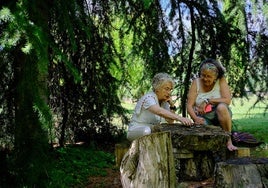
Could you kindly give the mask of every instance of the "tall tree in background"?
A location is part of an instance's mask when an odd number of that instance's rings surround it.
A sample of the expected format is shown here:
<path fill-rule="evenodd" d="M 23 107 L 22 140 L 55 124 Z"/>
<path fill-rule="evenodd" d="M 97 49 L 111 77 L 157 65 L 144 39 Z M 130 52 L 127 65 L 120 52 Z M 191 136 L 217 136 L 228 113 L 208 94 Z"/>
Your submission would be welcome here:
<path fill-rule="evenodd" d="M 31 186 L 42 185 L 42 181 L 46 175 L 46 169 L 48 158 L 48 125 L 50 125 L 51 117 L 48 107 L 46 103 L 48 98 L 47 87 L 48 61 L 48 35 L 49 31 L 48 26 L 48 5 L 43 1 L 21 1 L 21 3 L 8 2 L 12 7 L 14 12 L 13 16 L 6 15 L 10 22 L 8 26 L 10 40 L 17 46 L 13 48 L 8 42 L 4 43 L 5 47 L 11 49 L 11 53 L 16 54 L 12 60 L 13 74 L 14 75 L 12 85 L 8 85 L 12 94 L 14 102 L 15 136 L 14 149 L 15 147 L 14 158 L 14 175 L 17 175 L 17 184 L 25 184 Z M 12 118 L 11 113 L 8 117 Z"/>
<path fill-rule="evenodd" d="M 250 57 L 248 65 L 246 70 L 244 74 L 250 78 L 246 80 L 248 84 L 246 85 L 247 91 L 251 92 L 258 96 L 258 99 L 255 104 L 258 102 L 267 102 L 268 84 L 268 51 L 267 47 L 268 33 L 268 5 L 267 1 L 260 0 L 258 1 L 247 1 L 245 8 L 246 21 L 247 29 L 247 38 L 250 43 L 248 50 L 249 50 Z M 268 111 L 268 104 L 265 110 Z"/>
<path fill-rule="evenodd" d="M 59 141 L 61 146 L 66 143 L 66 140 L 70 141 L 105 142 L 112 139 L 114 133 L 117 134 L 117 128 L 111 124 L 113 115 L 116 114 L 123 116 L 124 112 L 117 94 L 119 83 L 111 73 L 110 67 L 116 64 L 115 60 L 116 56 L 111 33 L 113 29 L 111 22 L 112 14 L 112 9 L 111 2 L 105 1 L 71 1 L 67 4 L 63 1 L 56 1 L 52 9 L 53 13 L 51 20 L 51 28 L 53 40 L 56 42 L 52 49 L 52 54 L 53 62 L 50 66 L 50 85 L 51 97 L 50 104 L 58 118 L 59 123 L 57 128 L 60 129 L 60 137 Z M 74 135 L 71 140 L 70 135 Z M 70 69 L 70 66 L 75 67 Z M 69 135 L 69 138 L 65 137 Z"/>

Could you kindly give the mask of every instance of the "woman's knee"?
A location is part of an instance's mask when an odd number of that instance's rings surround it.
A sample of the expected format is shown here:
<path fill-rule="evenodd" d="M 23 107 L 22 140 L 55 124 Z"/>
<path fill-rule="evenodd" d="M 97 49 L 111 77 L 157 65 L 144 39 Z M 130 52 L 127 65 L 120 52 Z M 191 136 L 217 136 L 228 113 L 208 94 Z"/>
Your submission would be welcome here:
<path fill-rule="evenodd" d="M 232 117 L 232 113 L 227 104 L 223 103 L 221 103 L 217 105 L 216 111 L 218 119 L 221 119 L 221 117 L 227 119 L 231 119 Z"/>
<path fill-rule="evenodd" d="M 224 113 L 228 112 L 228 106 L 224 103 L 219 103 L 217 106 L 216 111 L 220 113 Z"/>
<path fill-rule="evenodd" d="M 133 141 L 133 140 L 138 138 L 142 136 L 151 134 L 151 128 L 147 126 L 136 126 L 138 127 L 133 127 L 132 129 L 127 132 L 127 139 L 131 141 Z"/>
<path fill-rule="evenodd" d="M 151 134 L 151 128 L 149 127 L 145 127 L 143 131 L 143 135 L 146 135 Z"/>

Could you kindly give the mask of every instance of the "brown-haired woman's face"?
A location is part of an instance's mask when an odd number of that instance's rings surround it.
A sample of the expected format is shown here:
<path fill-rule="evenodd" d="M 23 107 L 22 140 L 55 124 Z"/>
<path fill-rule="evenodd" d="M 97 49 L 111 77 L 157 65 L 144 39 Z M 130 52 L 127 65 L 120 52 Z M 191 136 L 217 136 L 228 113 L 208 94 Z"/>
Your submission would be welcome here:
<path fill-rule="evenodd" d="M 217 73 L 214 73 L 216 72 L 210 69 L 203 69 L 202 71 L 201 69 L 200 77 L 202 81 L 205 86 L 210 86 L 214 84 L 217 78 Z"/>

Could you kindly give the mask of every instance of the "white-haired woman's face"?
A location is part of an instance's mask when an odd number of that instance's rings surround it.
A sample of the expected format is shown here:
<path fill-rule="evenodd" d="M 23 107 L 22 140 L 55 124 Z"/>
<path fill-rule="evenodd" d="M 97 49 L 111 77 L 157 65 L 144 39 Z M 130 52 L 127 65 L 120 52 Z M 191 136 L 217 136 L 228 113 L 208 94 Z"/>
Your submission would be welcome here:
<path fill-rule="evenodd" d="M 161 86 L 156 89 L 155 88 L 155 92 L 157 96 L 159 101 L 166 101 L 170 99 L 173 88 L 173 86 L 172 82 L 171 82 L 167 81 L 169 82 L 164 82 Z"/>

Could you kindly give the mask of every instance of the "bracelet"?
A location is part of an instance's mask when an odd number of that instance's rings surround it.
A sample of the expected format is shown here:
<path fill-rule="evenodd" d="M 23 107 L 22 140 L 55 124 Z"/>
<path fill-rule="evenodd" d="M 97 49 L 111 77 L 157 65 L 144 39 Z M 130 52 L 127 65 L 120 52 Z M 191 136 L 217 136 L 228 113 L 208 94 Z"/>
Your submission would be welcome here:
<path fill-rule="evenodd" d="M 176 106 L 170 106 L 170 110 L 174 110 L 175 111 L 177 109 Z"/>

